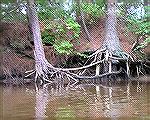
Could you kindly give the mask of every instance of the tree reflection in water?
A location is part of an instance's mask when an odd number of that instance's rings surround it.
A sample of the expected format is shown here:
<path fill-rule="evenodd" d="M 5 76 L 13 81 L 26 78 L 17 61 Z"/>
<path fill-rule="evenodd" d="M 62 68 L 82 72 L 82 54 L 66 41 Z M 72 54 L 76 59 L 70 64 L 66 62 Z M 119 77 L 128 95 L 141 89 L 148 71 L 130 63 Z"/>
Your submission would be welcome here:
<path fill-rule="evenodd" d="M 48 103 L 50 96 L 51 95 L 55 96 L 59 96 L 64 94 L 66 93 L 65 90 L 64 84 L 58 80 L 57 84 L 55 85 L 54 85 L 50 83 L 45 84 L 41 86 L 40 86 L 37 84 L 35 84 L 36 92 L 36 101 L 35 112 L 35 116 L 36 120 L 42 120 L 48 116 L 45 115 L 46 111 L 46 107 Z"/>
<path fill-rule="evenodd" d="M 48 94 L 49 96 L 48 89 L 47 90 L 48 86 L 44 86 L 43 88 L 38 88 L 40 89 L 36 90 L 36 99 L 35 114 L 36 120 L 42 120 L 47 116 L 45 114 L 46 110 L 46 106 L 48 102 Z"/>
<path fill-rule="evenodd" d="M 137 91 L 136 87 L 134 88 L 129 82 L 127 85 L 121 86 L 106 86 L 98 84 L 79 84 L 73 87 L 71 86 L 65 86 L 64 83 L 58 83 L 54 85 L 50 84 L 45 84 L 36 91 L 36 101 L 35 114 L 36 120 L 42 120 L 46 117 L 51 117 L 49 116 L 57 117 L 58 119 L 62 117 L 65 118 L 69 118 L 70 120 L 74 120 L 75 118 L 86 117 L 100 118 L 101 117 L 109 118 L 112 120 L 116 120 L 120 117 L 128 115 L 132 116 L 135 112 L 141 112 L 143 111 L 137 109 L 137 111 L 134 109 L 134 105 L 130 104 L 131 100 L 137 97 L 132 94 L 137 92 L 141 92 L 142 91 Z M 59 99 L 57 102 L 61 102 L 60 104 L 56 103 L 55 110 L 53 107 L 54 113 L 56 115 L 52 115 L 46 116 L 46 110 L 47 104 L 53 104 L 51 103 L 47 103 L 52 100 L 53 101 L 56 97 Z M 137 88 L 141 90 L 142 89 L 140 85 L 141 84 L 137 84 Z M 126 110 L 124 114 L 125 109 L 130 109 L 131 111 Z M 92 91 L 91 93 L 89 92 L 92 87 Z M 48 108 L 47 111 L 49 111 Z M 52 113 L 47 113 L 50 114 Z"/>

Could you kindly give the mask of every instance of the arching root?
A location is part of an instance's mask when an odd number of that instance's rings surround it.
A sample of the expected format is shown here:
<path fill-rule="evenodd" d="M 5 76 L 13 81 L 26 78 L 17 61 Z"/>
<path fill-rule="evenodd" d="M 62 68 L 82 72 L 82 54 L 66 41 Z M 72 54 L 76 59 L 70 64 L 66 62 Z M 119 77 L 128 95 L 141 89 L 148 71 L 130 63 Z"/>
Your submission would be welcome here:
<path fill-rule="evenodd" d="M 115 62 L 120 62 L 122 61 L 126 63 L 126 72 L 129 77 L 130 73 L 130 66 L 129 68 L 130 63 L 130 59 L 133 60 L 133 58 L 129 55 L 126 53 L 122 52 L 123 55 L 126 56 L 125 58 L 116 56 L 113 55 L 111 51 L 110 53 L 107 49 L 101 49 L 103 50 L 98 50 L 87 58 L 94 58 L 93 62 L 92 60 L 91 63 L 91 64 L 75 68 L 57 68 L 52 66 L 47 60 L 43 60 L 42 64 L 37 62 L 35 66 L 35 70 L 25 71 L 29 74 L 25 76 L 27 77 L 35 73 L 35 81 L 36 83 L 38 78 L 39 78 L 43 81 L 40 83 L 45 82 L 52 83 L 53 81 L 54 83 L 53 78 L 67 78 L 76 82 L 76 83 L 79 82 L 79 79 L 90 79 L 101 78 L 105 76 L 116 74 L 118 74 L 122 71 L 121 67 L 119 71 L 113 71 L 112 67 L 112 63 Z M 91 67 L 94 67 L 92 66 L 96 66 L 96 74 L 93 76 L 84 76 L 84 75 L 80 73 L 82 72 L 78 73 L 74 73 L 71 71 L 76 71 L 83 70 L 84 72 Z M 103 64 L 108 63 L 108 72 L 105 73 L 100 75 L 100 66 L 101 64 L 105 65 Z M 104 56 L 103 60 L 102 58 L 102 53 Z"/>

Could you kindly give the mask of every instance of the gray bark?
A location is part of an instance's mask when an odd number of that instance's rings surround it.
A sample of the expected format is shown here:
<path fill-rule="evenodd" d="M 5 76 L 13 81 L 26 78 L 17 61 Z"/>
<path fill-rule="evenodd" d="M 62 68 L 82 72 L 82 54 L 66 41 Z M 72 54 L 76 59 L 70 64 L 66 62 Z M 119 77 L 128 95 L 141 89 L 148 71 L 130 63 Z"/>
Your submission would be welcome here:
<path fill-rule="evenodd" d="M 31 25 L 30 29 L 31 27 L 32 36 L 34 43 L 35 51 L 34 49 L 35 61 L 35 66 L 37 74 L 37 76 L 41 76 L 41 75 L 45 76 L 47 74 L 43 74 L 47 72 L 47 64 L 46 66 L 47 61 L 45 57 L 44 49 L 43 46 L 41 36 L 40 27 L 38 17 L 36 11 L 36 7 L 34 1 L 35 0 L 27 0 L 28 4 L 28 13 L 29 25 Z"/>
<path fill-rule="evenodd" d="M 106 33 L 105 40 L 103 44 L 103 48 L 107 48 L 109 52 L 115 53 L 117 51 L 121 51 L 121 49 L 120 45 L 117 31 L 116 26 L 117 22 L 116 9 L 116 0 L 108 0 L 107 7 L 107 12 L 106 16 L 107 14 L 106 27 Z"/>
<path fill-rule="evenodd" d="M 30 22 L 33 37 L 35 49 L 35 53 L 39 56 L 39 58 L 43 59 L 41 57 L 45 58 L 45 56 L 42 42 L 41 37 L 40 27 L 38 17 L 36 12 L 36 8 L 34 2 L 34 0 L 28 0 L 28 6 L 29 12 L 28 10 L 29 14 L 28 17 L 29 15 L 29 24 Z"/>
<path fill-rule="evenodd" d="M 111 73 L 115 68 L 116 67 L 112 64 L 116 62 L 117 61 L 112 61 L 108 60 L 109 55 L 110 56 L 115 56 L 113 55 L 117 56 L 122 57 L 121 54 L 122 49 L 121 48 L 118 35 L 117 30 L 117 18 L 116 11 L 117 7 L 116 4 L 116 0 L 107 0 L 107 9 L 106 14 L 107 16 L 105 30 L 105 39 L 102 45 L 102 48 L 105 49 L 106 49 L 105 56 L 106 61 L 105 62 L 103 65 L 103 73 Z M 108 77 L 104 78 L 104 79 L 108 79 L 106 78 Z"/>
<path fill-rule="evenodd" d="M 144 0 L 144 6 L 146 6 L 150 5 L 150 1 L 148 0 Z"/>

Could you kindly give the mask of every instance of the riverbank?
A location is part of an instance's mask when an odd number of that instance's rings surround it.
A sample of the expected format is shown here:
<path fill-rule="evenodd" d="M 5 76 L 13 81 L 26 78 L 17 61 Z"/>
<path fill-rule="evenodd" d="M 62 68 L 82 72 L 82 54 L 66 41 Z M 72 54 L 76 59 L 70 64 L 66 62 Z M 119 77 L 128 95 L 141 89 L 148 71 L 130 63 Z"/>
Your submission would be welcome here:
<path fill-rule="evenodd" d="M 0 40 L 0 53 L 1 57 L 0 78 L 2 80 L 7 80 L 7 82 L 13 78 L 13 80 L 15 84 L 15 79 L 21 79 L 17 81 L 23 81 L 24 83 L 24 79 L 25 73 L 26 71 L 34 69 L 34 56 L 33 52 L 34 46 L 29 33 L 28 24 L 26 23 L 19 23 L 15 22 L 7 23 L 1 22 L 0 25 L 1 29 L 0 34 L 1 39 Z M 81 28 L 81 32 L 79 40 L 80 44 L 73 43 L 74 45 L 74 49 L 77 51 L 82 53 L 87 52 L 93 52 L 99 48 L 100 48 L 105 36 L 105 18 L 103 18 L 98 20 L 95 24 L 86 26 L 88 29 L 92 39 L 89 41 L 87 41 L 83 28 Z M 77 56 L 71 55 L 72 56 L 66 55 L 58 55 L 54 49 L 53 46 L 45 46 L 44 44 L 44 47 L 45 55 L 48 61 L 54 66 L 63 67 L 65 62 L 70 61 L 68 62 L 72 61 L 72 63 L 77 63 L 79 59 Z M 136 36 L 129 32 L 127 34 L 121 21 L 120 22 L 119 20 L 117 30 L 118 28 L 118 34 L 123 50 L 132 55 L 132 46 L 133 42 L 137 39 Z M 150 49 L 149 51 L 150 46 L 145 48 L 145 53 L 146 53 L 148 57 Z M 34 78 L 32 75 L 29 79 Z M 76 66 L 72 66 L 70 67 L 74 67 Z M 68 68 L 69 66 L 66 65 Z"/>

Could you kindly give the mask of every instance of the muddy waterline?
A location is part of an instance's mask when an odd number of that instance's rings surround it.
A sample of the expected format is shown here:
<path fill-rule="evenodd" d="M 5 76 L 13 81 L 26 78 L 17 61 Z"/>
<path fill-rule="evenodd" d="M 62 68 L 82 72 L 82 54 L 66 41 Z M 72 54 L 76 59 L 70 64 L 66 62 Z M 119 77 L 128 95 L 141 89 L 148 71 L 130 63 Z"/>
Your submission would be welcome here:
<path fill-rule="evenodd" d="M 7 86 L 0 86 L 1 101 L 0 106 L 1 106 L 0 113 L 2 120 L 150 120 L 150 84 L 144 83 L 140 83 L 136 82 L 132 83 L 131 82 L 126 84 L 109 86 L 92 84 L 88 85 L 86 84 L 82 84 L 78 85 L 73 88 L 68 87 L 64 87 L 61 84 L 57 86 L 48 85 L 42 86 L 36 91 L 35 86 L 23 86 L 19 87 Z"/>

